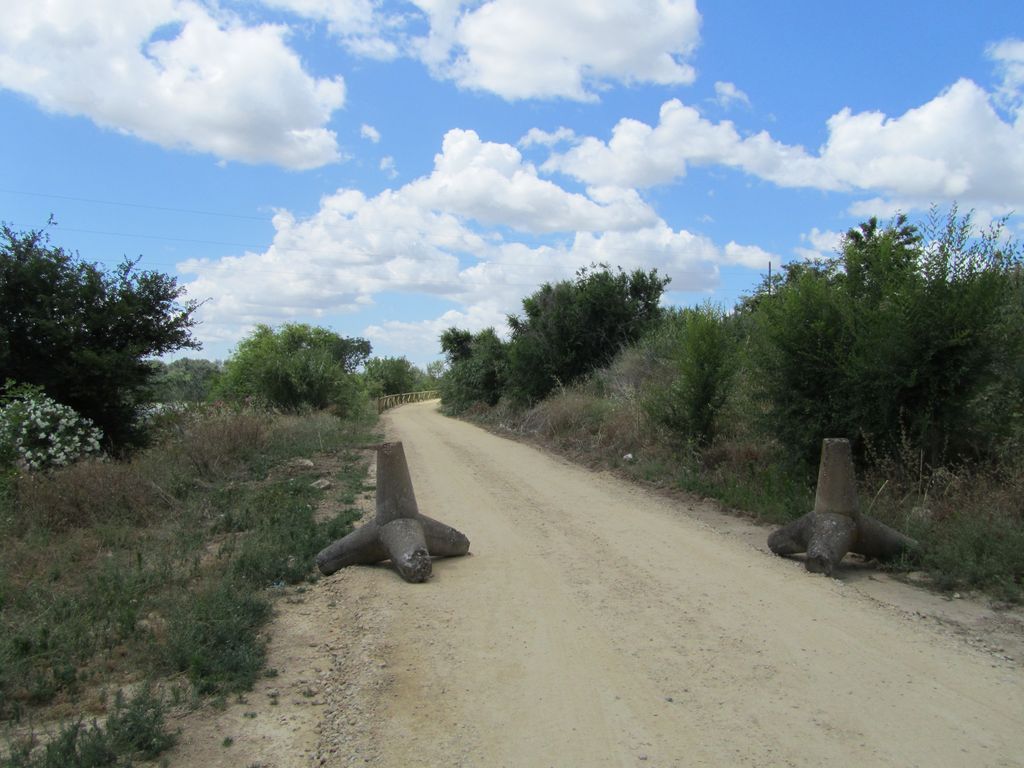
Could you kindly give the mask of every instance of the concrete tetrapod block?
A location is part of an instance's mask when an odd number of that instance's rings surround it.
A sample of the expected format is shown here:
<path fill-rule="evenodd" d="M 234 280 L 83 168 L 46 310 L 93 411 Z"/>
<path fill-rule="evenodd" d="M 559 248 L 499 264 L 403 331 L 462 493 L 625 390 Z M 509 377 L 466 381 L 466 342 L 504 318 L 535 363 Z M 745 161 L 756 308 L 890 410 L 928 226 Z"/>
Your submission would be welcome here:
<path fill-rule="evenodd" d="M 328 546 L 317 555 L 316 562 L 321 573 L 329 575 L 344 567 L 390 560 L 397 571 L 405 580 L 414 583 L 426 581 L 432 574 L 432 557 L 464 556 L 469 550 L 469 539 L 456 529 L 419 513 L 402 442 L 392 442 L 375 446 L 377 462 L 376 518 Z"/>
<path fill-rule="evenodd" d="M 893 558 L 918 546 L 916 541 L 872 518 L 860 513 L 856 488 L 856 480 L 850 445 L 847 439 L 827 438 L 823 442 L 814 509 L 791 523 L 773 532 L 768 538 L 768 545 L 772 552 L 781 556 L 806 553 L 805 566 L 808 571 L 830 575 L 848 551 L 870 558 L 885 559 Z"/>

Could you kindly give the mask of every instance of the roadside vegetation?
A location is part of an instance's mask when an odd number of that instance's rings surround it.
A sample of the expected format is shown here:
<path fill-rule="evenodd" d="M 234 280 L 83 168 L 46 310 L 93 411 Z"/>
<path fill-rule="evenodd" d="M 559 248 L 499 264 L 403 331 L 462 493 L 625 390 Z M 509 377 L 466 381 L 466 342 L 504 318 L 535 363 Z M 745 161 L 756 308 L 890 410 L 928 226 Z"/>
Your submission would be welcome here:
<path fill-rule="evenodd" d="M 658 308 L 666 282 L 653 273 L 613 271 L 603 264 L 524 299 L 524 317 L 510 317 L 511 338 L 503 342 L 492 328 L 473 334 L 453 328 L 440 337 L 449 367 L 441 385 L 444 410 L 534 439 L 589 464 L 613 468 L 639 480 L 714 497 L 727 506 L 775 524 L 790 521 L 811 509 L 821 439 L 846 436 L 854 445 L 862 491 L 862 509 L 921 541 L 921 549 L 893 568 L 927 571 L 940 589 L 983 588 L 1002 600 L 1020 601 L 1024 592 L 1024 283 L 1021 251 L 1000 222 L 981 230 L 954 209 L 914 224 L 901 215 L 884 225 L 873 219 L 847 233 L 836 256 L 822 262 L 792 262 L 731 309 L 709 304 L 681 310 Z"/>
<path fill-rule="evenodd" d="M 189 331 L 195 306 L 176 302 L 180 292 L 172 279 L 125 264 L 111 275 L 48 243 L 44 233 L 19 234 L 4 226 L 0 262 L 0 551 L 0 767 L 127 766 L 135 761 L 157 759 L 177 737 L 168 715 L 206 700 L 239 695 L 265 673 L 265 626 L 280 588 L 315 580 L 313 557 L 324 545 L 348 532 L 360 513 L 354 502 L 365 489 L 366 459 L 351 447 L 377 441 L 370 380 L 355 368 L 368 359 L 370 343 L 308 326 L 258 327 L 226 363 L 187 359 L 164 364 L 150 356 L 195 347 Z"/>

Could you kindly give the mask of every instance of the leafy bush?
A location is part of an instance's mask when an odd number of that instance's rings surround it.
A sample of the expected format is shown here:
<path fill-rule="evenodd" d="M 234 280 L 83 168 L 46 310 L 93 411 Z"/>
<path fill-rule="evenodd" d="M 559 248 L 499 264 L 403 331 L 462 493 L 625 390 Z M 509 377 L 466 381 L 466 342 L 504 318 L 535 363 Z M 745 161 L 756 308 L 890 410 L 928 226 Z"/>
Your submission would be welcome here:
<path fill-rule="evenodd" d="M 737 363 L 737 341 L 729 325 L 729 318 L 720 307 L 707 303 L 698 308 L 686 309 L 673 314 L 659 328 L 652 344 L 658 353 L 662 364 L 670 373 L 668 380 L 654 387 L 646 399 L 646 410 L 654 422 L 667 428 L 671 434 L 702 446 L 710 444 L 718 433 L 720 414 L 730 391 Z"/>
<path fill-rule="evenodd" d="M 522 300 L 524 317 L 512 315 L 507 318 L 512 334 L 508 357 L 509 363 L 508 393 L 518 402 L 531 403 L 543 398 L 557 386 L 570 384 L 608 364 L 622 348 L 637 341 L 647 333 L 661 317 L 660 298 L 670 279 L 659 277 L 656 271 L 613 272 L 607 264 L 579 270 L 575 280 L 543 285 L 537 292 Z"/>
<path fill-rule="evenodd" d="M 62 405 L 44 394 L 41 387 L 28 385 L 14 386 L 10 383 L 5 394 L 6 403 L 0 406 L 0 464 L 18 462 L 32 470 L 39 470 L 64 466 L 83 457 L 98 453 L 103 435 L 90 420 L 81 416 L 68 406 Z"/>
<path fill-rule="evenodd" d="M 769 428 L 788 449 L 812 464 L 823 436 L 848 437 L 863 451 L 865 437 L 882 453 L 893 453 L 901 440 L 909 440 L 928 462 L 936 466 L 946 458 L 988 455 L 993 449 L 993 437 L 978 418 L 977 401 L 982 395 L 1000 395 L 1004 412 L 1021 411 L 1020 388 L 992 389 L 1001 372 L 1021 365 L 1024 318 L 1020 304 L 1020 249 L 1004 239 L 1000 223 L 978 234 L 969 216 L 959 217 L 954 209 L 943 223 L 936 215 L 921 229 L 900 216 L 884 229 L 874 219 L 847 233 L 840 257 L 823 264 L 791 264 L 772 295 L 760 295 L 752 305 L 757 328 L 757 375 L 769 406 Z"/>
<path fill-rule="evenodd" d="M 155 369 L 145 359 L 184 348 L 200 346 L 191 336 L 197 302 L 177 303 L 184 291 L 173 278 L 157 272 L 136 270 L 136 262 L 126 261 L 109 274 L 58 247 L 51 247 L 44 232 L 17 233 L 5 225 L 0 230 L 0 382 L 8 379 L 43 387 L 47 394 L 91 420 L 114 446 L 130 444 L 143 438 L 136 422 L 136 407 L 143 402 Z"/>
<path fill-rule="evenodd" d="M 220 396 L 239 401 L 247 399 L 261 401 L 271 406 L 288 410 L 333 408 L 340 416 L 355 413 L 365 396 L 355 371 L 367 358 L 371 349 L 369 342 L 363 339 L 343 337 L 327 329 L 303 324 L 286 324 L 276 330 L 260 324 L 251 334 L 240 342 L 233 356 L 227 361 L 215 391 Z"/>
<path fill-rule="evenodd" d="M 507 379 L 507 345 L 499 339 L 493 328 L 488 328 L 474 335 L 458 328 L 450 328 L 441 335 L 441 346 L 448 359 L 448 368 L 440 384 L 442 403 L 446 412 L 453 414 L 462 413 L 475 404 L 482 403 L 491 406 L 497 404 L 505 388 Z"/>

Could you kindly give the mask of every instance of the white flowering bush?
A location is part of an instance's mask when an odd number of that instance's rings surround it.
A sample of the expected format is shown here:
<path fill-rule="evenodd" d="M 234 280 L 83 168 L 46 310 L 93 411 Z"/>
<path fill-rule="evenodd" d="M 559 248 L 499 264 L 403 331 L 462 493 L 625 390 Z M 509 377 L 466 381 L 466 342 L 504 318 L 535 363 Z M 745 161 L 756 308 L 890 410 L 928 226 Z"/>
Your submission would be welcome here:
<path fill-rule="evenodd" d="M 38 470 L 63 466 L 86 456 L 99 453 L 103 434 L 92 422 L 69 407 L 61 404 L 46 395 L 40 387 L 22 385 L 8 388 L 0 407 L 0 464 L 19 463 L 32 470 Z"/>

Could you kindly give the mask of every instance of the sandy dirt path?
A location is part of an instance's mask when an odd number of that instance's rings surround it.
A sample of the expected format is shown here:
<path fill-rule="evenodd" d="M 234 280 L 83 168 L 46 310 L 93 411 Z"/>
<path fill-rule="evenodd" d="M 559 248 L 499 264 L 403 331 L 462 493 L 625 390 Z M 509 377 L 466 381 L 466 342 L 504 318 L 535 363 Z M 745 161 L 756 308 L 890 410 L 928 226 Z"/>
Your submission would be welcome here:
<path fill-rule="evenodd" d="M 270 714 L 224 713 L 230 727 L 255 729 L 230 747 L 170 761 L 175 765 L 317 765 L 535 767 L 666 766 L 819 766 L 829 764 L 904 766 L 1024 766 L 1024 672 L 1019 662 L 966 639 L 949 625 L 888 604 L 853 582 L 807 574 L 798 563 L 770 556 L 731 531 L 718 530 L 701 517 L 700 505 L 665 498 L 437 414 L 435 403 L 394 409 L 384 420 L 389 439 L 403 440 L 420 510 L 465 531 L 472 543 L 470 557 L 438 561 L 428 584 L 407 585 L 385 566 L 344 569 L 280 610 L 295 656 L 282 662 L 282 678 L 266 682 L 279 695 Z M 258 688 L 247 707 L 268 696 Z M 219 738 L 225 725 L 207 724 Z"/>
<path fill-rule="evenodd" d="M 392 605 L 389 663 L 392 677 L 380 715 L 376 760 L 380 765 L 553 766 L 822 765 L 832 763 L 914 766 L 1024 765 L 1024 677 L 1018 669 L 887 608 L 836 581 L 808 574 L 793 562 L 767 556 L 682 514 L 675 503 L 437 414 L 434 405 L 403 406 L 391 414 L 389 436 L 404 441 L 420 508 L 468 533 L 474 556 L 436 563 L 435 579 L 420 588 L 380 573 L 379 599 Z"/>

